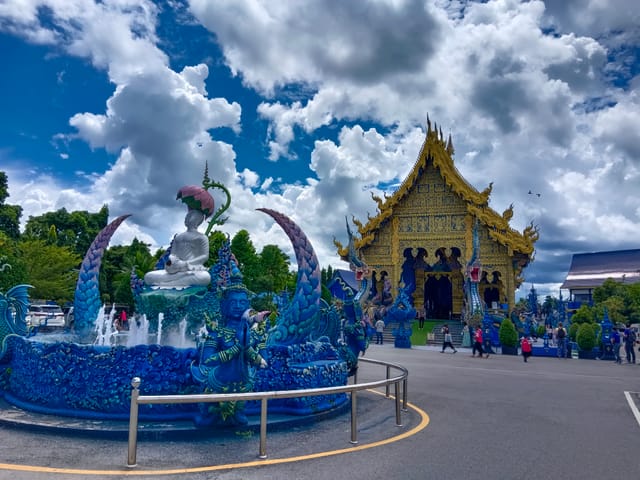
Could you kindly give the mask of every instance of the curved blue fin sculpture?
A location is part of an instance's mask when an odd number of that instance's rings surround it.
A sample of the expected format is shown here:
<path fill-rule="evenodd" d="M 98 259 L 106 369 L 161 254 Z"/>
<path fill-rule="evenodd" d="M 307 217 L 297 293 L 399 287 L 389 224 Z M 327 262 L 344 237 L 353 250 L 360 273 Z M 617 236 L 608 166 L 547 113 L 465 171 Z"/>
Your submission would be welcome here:
<path fill-rule="evenodd" d="M 317 316 L 319 312 L 319 303 L 321 295 L 321 273 L 318 260 L 313 247 L 304 233 L 295 223 L 283 214 L 267 208 L 260 208 L 259 210 L 271 216 L 283 229 L 292 243 L 298 264 L 297 285 L 296 291 L 290 304 L 282 314 L 277 325 L 269 331 L 267 345 L 290 345 L 303 343 L 309 340 L 318 320 Z"/>
<path fill-rule="evenodd" d="M 74 326 L 76 333 L 82 336 L 90 332 L 93 328 L 101 306 L 101 302 L 99 288 L 99 275 L 102 258 L 112 236 L 123 221 L 131 215 L 127 214 L 117 218 L 100 231 L 90 246 L 85 256 L 81 265 L 75 292 L 74 301 Z"/>

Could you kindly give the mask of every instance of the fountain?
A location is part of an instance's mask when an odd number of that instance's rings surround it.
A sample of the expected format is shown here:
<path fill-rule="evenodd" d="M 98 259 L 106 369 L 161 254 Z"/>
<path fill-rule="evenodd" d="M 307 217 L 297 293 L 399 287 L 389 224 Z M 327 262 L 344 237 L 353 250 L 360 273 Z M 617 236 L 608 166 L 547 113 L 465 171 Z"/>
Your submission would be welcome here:
<path fill-rule="evenodd" d="M 181 285 L 169 288 L 156 288 L 131 275 L 137 313 L 130 320 L 130 330 L 122 337 L 114 326 L 115 309 L 108 312 L 100 303 L 97 283 L 102 255 L 112 235 L 128 215 L 118 217 L 100 232 L 87 252 L 79 273 L 74 302 L 75 319 L 74 332 L 50 340 L 43 334 L 27 337 L 25 318 L 28 285 L 15 287 L 0 299 L 0 332 L 2 349 L 0 353 L 0 392 L 9 403 L 25 410 L 54 415 L 93 419 L 128 419 L 132 377 L 142 378 L 141 395 L 193 394 L 229 388 L 233 391 L 272 391 L 345 385 L 357 366 L 357 358 L 368 347 L 368 339 L 362 330 L 360 300 L 368 283 L 363 280 L 363 291 L 348 303 L 345 330 L 341 330 L 341 313 L 321 300 L 320 269 L 312 246 L 300 228 L 284 215 L 269 209 L 259 209 L 277 222 L 292 241 L 298 265 L 297 287 L 293 296 L 279 311 L 274 325 L 270 327 L 252 317 L 243 316 L 245 331 L 240 344 L 252 349 L 257 366 L 245 366 L 242 386 L 235 376 L 223 381 L 225 370 L 211 360 L 228 354 L 223 352 L 203 356 L 204 347 L 219 330 L 218 323 L 225 322 L 220 303 L 226 292 L 241 289 L 232 282 L 242 278 L 227 241 L 220 250 L 218 262 L 198 278 L 212 278 L 209 285 Z M 270 411 L 294 415 L 311 415 L 330 411 L 348 403 L 345 394 L 275 400 L 270 405 Z M 202 406 L 189 404 L 142 405 L 139 412 L 141 420 L 191 419 L 197 422 L 203 418 Z M 259 405 L 248 403 L 234 418 L 259 413 Z M 169 271 L 171 247 L 156 269 Z M 185 189 L 178 192 L 191 210 L 205 207 L 189 205 Z M 204 187 L 225 188 L 208 181 L 205 174 Z M 235 333 L 226 340 L 238 342 L 240 333 Z M 201 186 L 188 191 L 200 195 Z M 255 341 L 251 346 L 247 331 Z"/>

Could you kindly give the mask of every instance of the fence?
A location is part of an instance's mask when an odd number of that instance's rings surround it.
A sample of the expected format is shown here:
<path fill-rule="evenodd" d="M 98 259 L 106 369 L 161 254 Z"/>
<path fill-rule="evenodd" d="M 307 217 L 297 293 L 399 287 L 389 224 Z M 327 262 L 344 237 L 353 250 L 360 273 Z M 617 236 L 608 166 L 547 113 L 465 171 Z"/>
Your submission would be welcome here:
<path fill-rule="evenodd" d="M 407 385 L 408 371 L 402 366 L 386 362 L 370 359 L 360 358 L 359 362 L 374 364 L 386 367 L 386 376 L 384 380 L 362 383 L 358 383 L 357 372 L 354 376 L 354 383 L 342 386 L 321 388 L 295 390 L 230 394 L 157 395 L 142 396 L 139 390 L 141 379 L 135 376 L 131 382 L 132 388 L 130 410 L 127 467 L 137 467 L 138 408 L 140 404 L 169 404 L 208 403 L 238 401 L 260 400 L 261 404 L 260 413 L 260 440 L 258 458 L 267 459 L 266 448 L 267 420 L 267 405 L 269 399 L 301 397 L 351 392 L 351 434 L 350 443 L 357 444 L 357 392 L 361 390 L 385 387 L 385 397 L 390 397 L 390 386 L 395 385 L 395 408 L 396 426 L 402 427 L 401 410 L 407 411 Z M 392 368 L 401 373 L 394 377 L 390 377 Z M 399 388 L 402 383 L 402 395 Z"/>

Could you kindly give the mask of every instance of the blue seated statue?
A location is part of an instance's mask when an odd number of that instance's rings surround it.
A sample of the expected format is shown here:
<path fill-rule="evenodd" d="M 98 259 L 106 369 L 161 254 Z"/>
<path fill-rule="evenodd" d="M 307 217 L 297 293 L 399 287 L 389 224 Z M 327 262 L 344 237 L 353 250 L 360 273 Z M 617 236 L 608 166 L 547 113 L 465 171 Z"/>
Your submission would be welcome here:
<path fill-rule="evenodd" d="M 240 393 L 252 391 L 254 382 L 254 367 L 266 368 L 267 361 L 259 354 L 260 347 L 264 345 L 264 338 L 256 328 L 252 328 L 254 323 L 262 321 L 268 312 L 252 314 L 247 289 L 241 284 L 232 284 L 223 291 L 220 307 L 221 315 L 218 322 L 212 321 L 207 322 L 207 332 L 200 346 L 200 359 L 198 365 L 194 364 L 191 369 L 194 379 L 202 383 L 206 393 Z M 195 422 L 202 427 L 214 424 L 244 425 L 248 422 L 243 412 L 244 402 L 227 402 L 210 406 Z"/>

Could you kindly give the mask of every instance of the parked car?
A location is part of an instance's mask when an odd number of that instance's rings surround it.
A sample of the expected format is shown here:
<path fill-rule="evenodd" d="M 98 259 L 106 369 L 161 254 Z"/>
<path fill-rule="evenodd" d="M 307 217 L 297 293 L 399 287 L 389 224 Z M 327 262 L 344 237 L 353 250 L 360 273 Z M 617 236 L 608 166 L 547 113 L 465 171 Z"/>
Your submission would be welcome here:
<path fill-rule="evenodd" d="M 53 304 L 34 304 L 29 306 L 28 312 L 26 318 L 28 325 L 35 327 L 65 328 L 65 316 L 60 306 Z"/>

